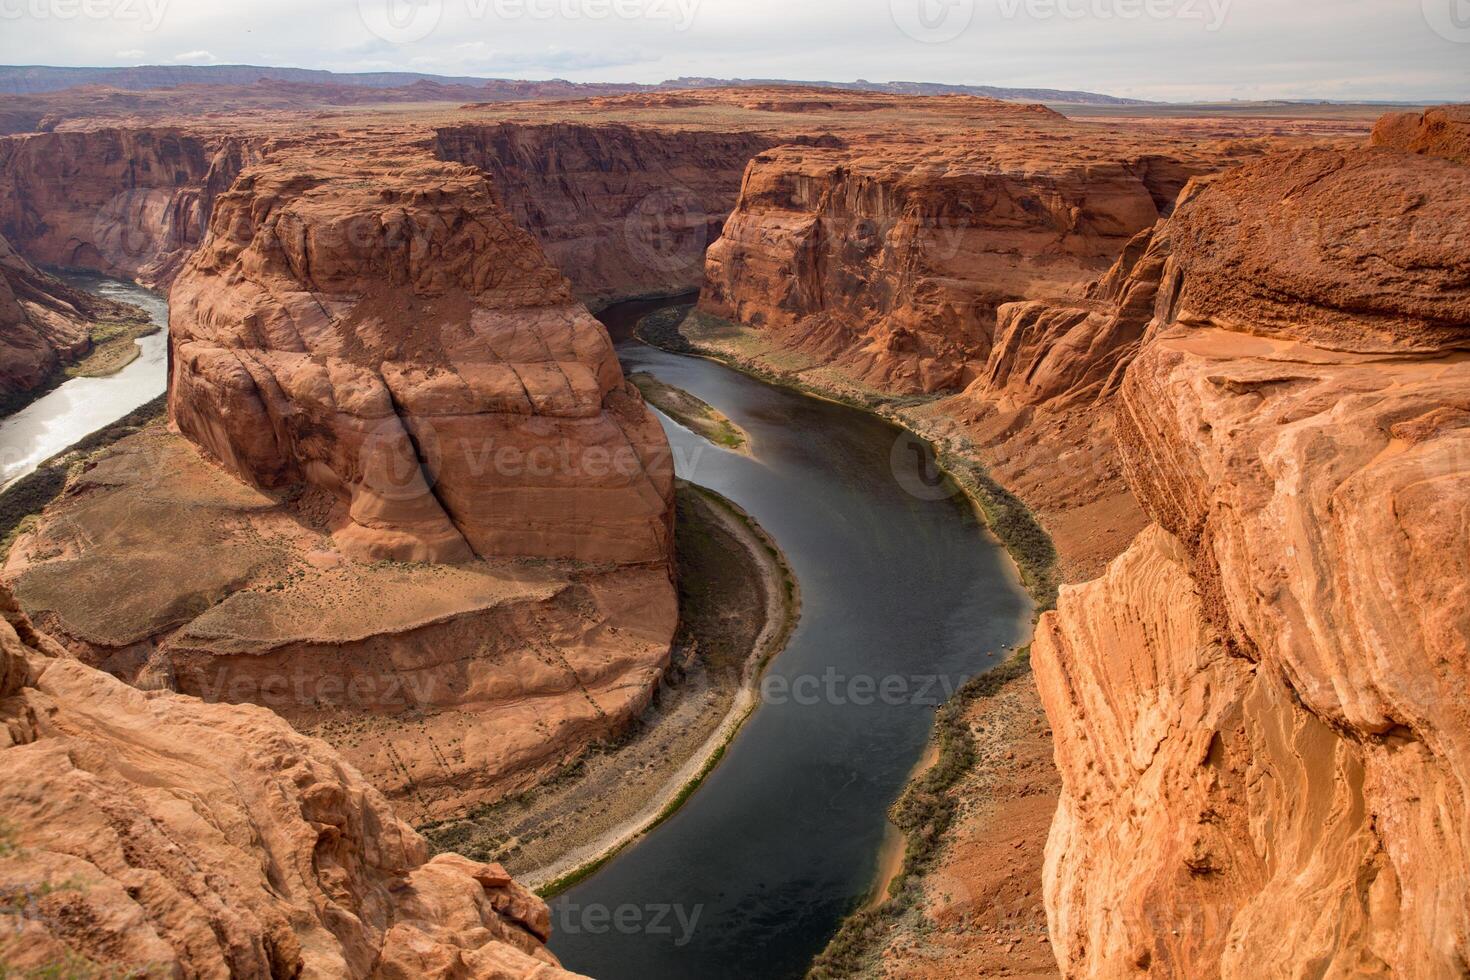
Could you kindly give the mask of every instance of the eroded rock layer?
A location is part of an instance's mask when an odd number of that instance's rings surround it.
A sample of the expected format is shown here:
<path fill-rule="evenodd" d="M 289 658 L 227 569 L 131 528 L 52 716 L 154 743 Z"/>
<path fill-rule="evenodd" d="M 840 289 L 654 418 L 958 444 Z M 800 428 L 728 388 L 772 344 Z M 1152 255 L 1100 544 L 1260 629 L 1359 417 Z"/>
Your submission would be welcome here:
<path fill-rule="evenodd" d="M 102 316 L 132 316 L 121 305 L 72 288 L 42 272 L 14 251 L 4 237 L 0 237 L 0 403 L 9 403 L 43 385 L 63 365 L 83 356 L 91 347 L 90 325 Z"/>
<path fill-rule="evenodd" d="M 55 642 L 35 630 L 7 592 L 0 592 L 0 831 L 0 884 L 15 931 L 0 937 L 0 961 L 6 969 L 42 975 L 131 975 L 133 971 L 184 976 L 444 978 L 570 977 L 544 948 L 551 927 L 547 906 L 498 867 L 443 853 L 430 861 L 425 841 L 393 815 L 382 796 L 320 741 L 300 736 L 265 708 L 205 704 L 178 694 L 139 691 L 67 657 Z"/>
<path fill-rule="evenodd" d="M 165 288 L 204 236 L 213 201 L 257 153 L 257 141 L 242 138 L 208 137 L 176 129 L 105 129 L 0 138 L 0 233 L 31 260 L 45 265 L 84 268 Z"/>
<path fill-rule="evenodd" d="M 439 818 L 528 785 L 631 722 L 647 706 L 665 667 L 677 614 L 671 568 L 672 466 L 662 429 L 621 372 L 609 339 L 529 236 L 508 218 L 483 171 L 433 160 L 418 144 L 392 138 L 270 146 L 214 204 L 209 232 L 172 289 L 170 418 L 185 441 L 158 428 L 128 439 L 75 474 L 68 492 L 12 550 L 6 570 L 21 599 L 77 656 L 130 682 L 222 701 L 267 704 L 297 726 L 326 737 L 414 819 Z M 133 584 L 119 595 L 111 584 L 119 574 Z"/>
<path fill-rule="evenodd" d="M 888 140 L 857 141 L 845 148 L 780 147 L 758 155 L 746 175 L 740 198 L 721 239 L 709 250 L 702 307 L 715 315 L 771 330 L 787 348 L 819 354 L 863 385 L 894 393 L 923 393 L 960 388 L 980 377 L 996 339 L 995 310 L 1006 301 L 1082 296 L 1088 283 L 1106 270 L 1133 236 L 1153 225 L 1191 174 L 1206 172 L 1250 148 L 1120 144 L 1080 131 L 1042 107 L 986 107 L 993 130 L 935 147 Z"/>
<path fill-rule="evenodd" d="M 1118 434 L 1130 486 L 1154 523 L 1098 582 L 1064 589 L 1058 611 L 1043 618 L 1033 653 L 1039 685 L 1054 727 L 1063 794 L 1047 852 L 1047 893 L 1053 941 L 1067 974 L 1111 976 L 1154 970 L 1186 976 L 1335 975 L 1462 976 L 1470 959 L 1470 740 L 1470 708 L 1463 695 L 1470 668 L 1470 402 L 1470 263 L 1470 183 L 1463 165 L 1392 149 L 1281 153 L 1190 190 L 1153 245 L 1159 275 L 1154 317 L 1117 395 Z"/>

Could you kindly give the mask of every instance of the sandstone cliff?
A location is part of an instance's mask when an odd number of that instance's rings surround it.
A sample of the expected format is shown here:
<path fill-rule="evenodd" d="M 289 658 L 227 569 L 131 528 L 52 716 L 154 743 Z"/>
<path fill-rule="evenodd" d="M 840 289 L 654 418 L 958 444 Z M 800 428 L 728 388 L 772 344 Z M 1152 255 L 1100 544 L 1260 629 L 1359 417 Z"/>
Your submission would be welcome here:
<path fill-rule="evenodd" d="M 84 268 L 165 288 L 204 235 L 214 196 L 223 191 L 257 151 L 256 142 L 246 138 L 206 137 L 175 129 L 108 128 L 74 132 L 34 134 L 0 139 L 0 233 L 31 260 L 45 265 Z"/>
<path fill-rule="evenodd" d="M 1470 376 L 1463 352 L 1470 347 L 1466 169 L 1449 161 L 1384 149 L 1279 154 L 1187 190 L 1134 281 L 1155 281 L 1153 317 L 1117 395 L 1118 432 L 1129 483 L 1154 523 L 1098 581 L 1064 589 L 1057 613 L 1043 617 L 1032 656 L 1053 729 L 1064 788 L 1047 853 L 1046 886 L 1053 941 L 1066 974 L 1112 977 L 1150 970 L 1186 976 L 1337 975 L 1462 976 L 1470 959 L 1470 746 L 1465 684 L 1470 667 L 1466 534 L 1470 521 Z"/>
<path fill-rule="evenodd" d="M 437 129 L 435 149 L 441 159 L 473 165 L 493 175 L 499 195 L 518 225 L 534 234 L 553 263 L 569 277 L 580 299 L 593 303 L 644 295 L 667 295 L 697 289 L 702 279 L 705 248 L 719 237 L 726 216 L 735 206 L 742 172 L 750 158 L 775 142 L 771 136 L 748 132 L 672 132 L 614 124 L 596 126 L 568 123 L 541 125 L 504 123 L 496 125 L 462 125 Z"/>
<path fill-rule="evenodd" d="M 608 338 L 528 235 L 510 222 L 482 171 L 433 160 L 416 145 L 385 139 L 272 147 L 215 203 L 209 232 L 171 293 L 171 419 L 193 446 L 162 430 L 148 430 L 94 459 L 12 551 L 5 571 L 24 605 L 81 658 L 137 685 L 271 707 L 298 727 L 326 737 L 415 820 L 446 816 L 529 785 L 639 716 L 666 667 L 677 613 L 671 567 L 672 465 L 662 430 L 620 369 Z M 110 584 L 123 568 L 132 585 L 119 596 Z"/>
<path fill-rule="evenodd" d="M 1103 273 L 1134 235 L 1153 225 L 1189 175 L 1212 169 L 1241 148 L 1218 147 L 1214 154 L 1180 146 L 1163 153 L 1080 134 L 1038 106 L 992 110 L 996 131 L 935 147 L 873 140 L 842 149 L 782 147 L 758 155 L 746 174 L 739 202 L 708 257 L 702 307 L 717 315 L 772 331 L 782 346 L 819 355 L 861 384 L 892 393 L 924 393 L 960 388 L 981 376 L 996 338 L 995 313 L 1001 303 L 1024 298 L 1081 297 L 1088 282 Z"/>
<path fill-rule="evenodd" d="M 76 360 L 91 348 L 90 325 L 101 316 L 125 314 L 120 305 L 74 289 L 40 271 L 13 250 L 4 237 L 0 237 L 0 405 L 10 405 L 24 398 L 25 394 L 45 384 L 62 365 Z"/>
<path fill-rule="evenodd" d="M 266 709 L 206 704 L 181 695 L 139 691 L 73 660 L 31 624 L 6 591 L 0 590 L 0 844 L 0 891 L 5 897 L 7 933 L 0 937 L 0 967 L 16 971 L 63 971 L 68 975 L 110 975 L 144 971 L 183 976 L 447 978 L 570 977 L 544 948 L 550 922 L 547 907 L 498 868 L 445 853 L 429 861 L 425 841 L 392 814 L 383 798 L 323 743 L 298 735 Z"/>

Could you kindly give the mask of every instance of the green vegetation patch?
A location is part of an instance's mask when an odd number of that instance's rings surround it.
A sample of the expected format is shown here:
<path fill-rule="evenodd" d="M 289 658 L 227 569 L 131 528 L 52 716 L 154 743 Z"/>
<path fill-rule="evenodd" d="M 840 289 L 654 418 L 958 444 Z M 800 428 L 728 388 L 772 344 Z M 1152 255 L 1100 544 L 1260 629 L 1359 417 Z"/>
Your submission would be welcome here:
<path fill-rule="evenodd" d="M 718 446 L 740 452 L 747 452 L 750 442 L 748 434 L 739 426 L 712 406 L 687 391 L 668 384 L 645 371 L 631 374 L 630 379 L 649 402 L 680 424 Z"/>

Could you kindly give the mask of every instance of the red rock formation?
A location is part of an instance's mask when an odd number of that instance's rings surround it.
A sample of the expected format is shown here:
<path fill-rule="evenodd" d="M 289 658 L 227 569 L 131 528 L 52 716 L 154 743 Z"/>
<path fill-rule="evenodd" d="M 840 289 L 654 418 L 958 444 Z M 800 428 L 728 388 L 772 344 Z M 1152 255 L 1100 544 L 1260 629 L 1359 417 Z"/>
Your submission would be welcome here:
<path fill-rule="evenodd" d="M 274 146 L 216 201 L 209 234 L 171 290 L 171 415 L 179 431 L 253 491 L 162 432 L 128 441 L 94 464 L 11 555 L 7 571 L 24 603 L 81 657 L 130 681 L 226 701 L 265 703 L 302 729 L 323 733 L 417 820 L 446 816 L 530 783 L 641 714 L 663 672 L 677 615 L 671 571 L 672 466 L 663 431 L 620 369 L 608 338 L 528 235 L 509 220 L 483 172 L 433 160 L 416 144 L 389 138 Z M 105 580 L 126 566 L 139 581 L 118 604 Z M 382 558 L 463 566 L 383 567 Z"/>
<path fill-rule="evenodd" d="M 503 123 L 495 126 L 450 126 L 436 131 L 436 151 L 441 159 L 473 165 L 493 175 L 502 200 L 518 224 L 534 234 L 553 263 L 569 277 L 579 297 L 591 303 L 644 295 L 667 295 L 697 289 L 702 278 L 705 248 L 719 237 L 726 216 L 735 205 L 742 172 L 752 156 L 773 144 L 772 136 L 746 132 L 669 132 L 614 124 L 596 126 L 576 124 L 529 125 Z"/>
<path fill-rule="evenodd" d="M 1161 263 L 1154 321 L 1118 395 L 1119 433 L 1130 485 L 1155 523 L 1098 582 L 1064 589 L 1058 611 L 1042 619 L 1032 657 L 1054 731 L 1064 791 L 1048 849 L 1047 892 L 1053 940 L 1065 973 L 1114 976 L 1146 969 L 1191 976 L 1258 977 L 1264 963 L 1284 972 L 1459 976 L 1470 961 L 1470 704 L 1462 697 L 1470 671 L 1466 534 L 1470 518 L 1470 374 L 1462 352 L 1470 345 L 1467 170 L 1451 162 L 1387 150 L 1281 154 L 1221 176 L 1187 194 L 1155 244 Z"/>
<path fill-rule="evenodd" d="M 1397 149 L 1470 163 L 1470 105 L 1433 107 L 1421 113 L 1392 113 L 1384 115 L 1375 127 L 1371 138 L 1373 145 Z"/>
<path fill-rule="evenodd" d="M 356 556 L 455 562 L 476 555 L 576 558 L 589 561 L 666 562 L 670 551 L 672 470 L 661 428 L 622 375 L 606 333 L 578 302 L 528 234 L 511 223 L 481 171 L 416 158 L 413 148 L 391 145 L 334 156 L 323 147 L 275 154 L 218 199 L 208 239 L 173 288 L 171 316 L 173 365 L 169 412 L 181 430 L 243 479 L 268 488 L 306 479 L 343 502 L 335 537 Z"/>
<path fill-rule="evenodd" d="M 773 331 L 779 344 L 835 364 L 860 384 L 894 393 L 929 392 L 964 386 L 983 374 L 995 339 L 996 307 L 1013 299 L 1082 296 L 1087 283 L 1105 271 L 1132 237 L 1152 225 L 1187 176 L 1219 165 L 1194 149 L 1176 148 L 1172 155 L 1080 137 L 1055 115 L 1029 107 L 991 108 L 997 130 L 936 148 L 889 140 L 858 143 L 849 149 L 776 148 L 755 158 L 723 237 L 709 250 L 702 307 L 716 315 Z"/>
<path fill-rule="evenodd" d="M 167 286 L 204 235 L 214 196 L 224 190 L 257 149 L 250 140 L 202 137 L 171 129 L 101 129 L 82 132 L 51 133 L 0 139 L 0 233 L 32 261 L 47 265 L 85 268 L 158 286 Z"/>
<path fill-rule="evenodd" d="M 63 364 L 77 360 L 91 348 L 90 325 L 102 316 L 128 317 L 133 315 L 121 305 L 72 288 L 37 269 L 15 252 L 4 238 L 0 236 L 0 403 L 13 403 L 45 383 Z"/>
<path fill-rule="evenodd" d="M 392 814 L 382 796 L 321 742 L 298 735 L 266 709 L 206 704 L 177 694 L 142 692 L 66 657 L 56 643 L 34 629 L 6 591 L 0 590 L 0 831 L 0 890 L 16 932 L 0 936 L 0 968 L 27 972 L 65 968 L 68 976 L 161 971 L 182 976 L 442 978 L 568 977 L 544 947 L 550 924 L 548 907 L 499 868 L 445 853 L 429 861 L 426 842 Z"/>

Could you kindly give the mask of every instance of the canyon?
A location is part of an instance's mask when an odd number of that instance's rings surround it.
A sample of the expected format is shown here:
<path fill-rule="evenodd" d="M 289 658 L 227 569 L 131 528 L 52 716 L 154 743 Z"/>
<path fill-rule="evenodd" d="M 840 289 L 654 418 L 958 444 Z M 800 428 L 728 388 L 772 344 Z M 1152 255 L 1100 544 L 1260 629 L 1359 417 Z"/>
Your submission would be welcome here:
<path fill-rule="evenodd" d="M 207 118 L 149 99 L 90 117 L 71 103 L 55 131 L 0 137 L 0 339 L 18 391 L 75 357 L 98 310 L 35 265 L 78 266 L 170 289 L 169 425 L 146 428 L 87 461 L 6 558 L 5 713 L 28 880 L 98 868 L 83 898 L 86 925 L 45 947 L 269 973 L 282 964 L 324 975 L 523 975 L 549 966 L 545 908 L 495 867 L 428 851 L 399 818 L 425 823 L 531 788 L 642 715 L 664 674 L 677 619 L 672 554 L 673 468 L 667 440 L 588 308 L 631 297 L 701 291 L 683 330 L 700 349 L 784 382 L 874 409 L 978 467 L 1015 496 L 1047 534 L 1060 595 L 1037 622 L 1028 672 L 967 715 L 982 761 L 956 791 L 963 814 L 920 886 L 945 950 L 936 973 L 931 945 L 884 936 L 887 975 L 942 975 L 948 961 L 1048 975 L 1042 928 L 1064 976 L 1259 976 L 1259 971 L 1459 976 L 1470 962 L 1465 698 L 1470 461 L 1467 117 L 1463 106 L 1367 118 L 1072 119 L 1038 105 L 781 86 L 639 92 L 562 101 L 255 109 Z M 209 838 L 211 867 L 236 896 L 217 905 L 154 850 L 146 867 L 100 851 L 143 833 Z M 45 815 L 58 798 L 98 817 L 139 806 L 152 826 L 62 840 Z M 312 868 L 287 909 L 264 882 L 276 864 Z M 243 847 L 217 829 L 240 825 L 270 798 L 270 822 Z M 219 916 L 210 941 L 167 931 L 180 917 Z M 984 840 L 1010 820 L 1004 875 Z M 1003 907 L 1006 929 L 976 934 L 965 923 Z"/>

